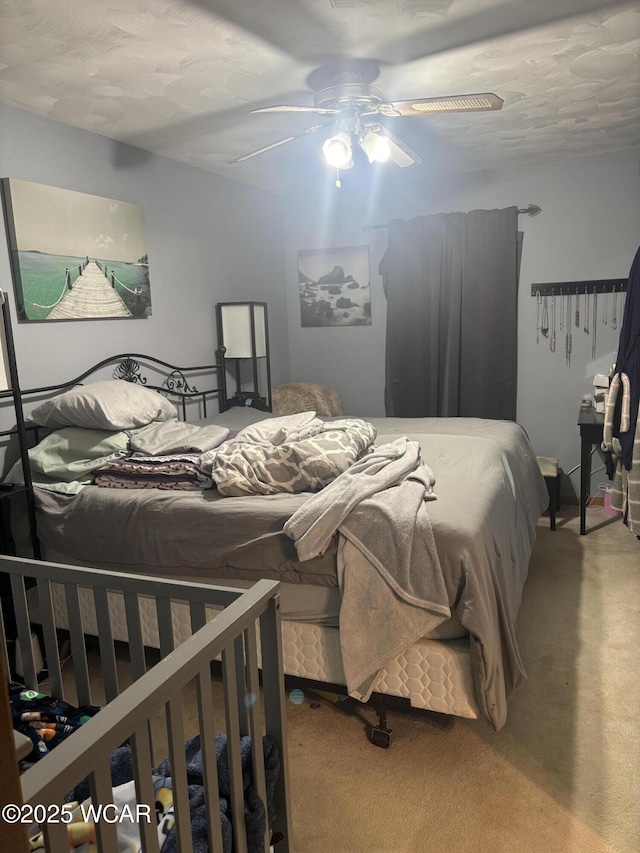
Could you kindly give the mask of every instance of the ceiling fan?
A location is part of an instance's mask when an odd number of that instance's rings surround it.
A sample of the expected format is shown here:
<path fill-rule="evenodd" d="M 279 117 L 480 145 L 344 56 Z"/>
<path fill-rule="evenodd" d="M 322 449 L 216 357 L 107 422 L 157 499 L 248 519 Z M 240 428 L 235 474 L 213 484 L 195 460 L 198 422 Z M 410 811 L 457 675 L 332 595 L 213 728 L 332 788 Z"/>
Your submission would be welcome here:
<path fill-rule="evenodd" d="M 314 91 L 314 106 L 292 105 L 277 105 L 255 108 L 251 113 L 306 113 L 329 117 L 331 121 L 309 127 L 235 158 L 230 163 L 240 163 L 265 153 L 305 135 L 331 128 L 334 133 L 323 143 L 323 152 L 327 162 L 338 170 L 351 168 L 353 164 L 353 148 L 357 143 L 364 152 L 370 163 L 390 161 L 403 168 L 421 162 L 421 158 L 383 124 L 380 119 L 457 112 L 495 111 L 502 108 L 503 100 L 493 93 L 480 93 L 433 97 L 387 102 L 379 88 L 373 84 L 379 73 L 378 64 L 372 60 L 352 58 L 333 61 L 315 71 L 307 78 Z"/>
<path fill-rule="evenodd" d="M 449 95 L 388 102 L 374 83 L 382 67 L 396 66 L 429 58 L 462 47 L 521 32 L 613 6 L 624 5 L 626 0 L 555 0 L 542 3 L 529 0 L 475 0 L 464 15 L 446 15 L 454 0 L 424 0 L 425 7 L 444 13 L 438 22 L 364 49 L 354 43 L 352 32 L 316 15 L 322 3 L 339 12 L 343 0 L 224 0 L 185 0 L 257 37 L 297 63 L 320 66 L 306 78 L 313 95 L 313 105 L 290 104 L 292 93 L 275 95 L 281 103 L 244 104 L 193 117 L 176 124 L 136 134 L 124 140 L 138 148 L 156 150 L 227 129 L 249 113 L 307 113 L 327 119 L 236 157 L 228 163 L 240 164 L 309 134 L 328 131 L 330 135 L 323 145 L 325 157 L 337 168 L 348 168 L 354 157 L 364 154 L 371 160 L 386 158 L 403 168 L 419 162 L 421 158 L 387 127 L 395 118 L 449 112 L 493 111 L 502 109 L 503 101 L 493 93 Z M 350 0 L 344 5 L 367 12 L 369 0 Z"/>

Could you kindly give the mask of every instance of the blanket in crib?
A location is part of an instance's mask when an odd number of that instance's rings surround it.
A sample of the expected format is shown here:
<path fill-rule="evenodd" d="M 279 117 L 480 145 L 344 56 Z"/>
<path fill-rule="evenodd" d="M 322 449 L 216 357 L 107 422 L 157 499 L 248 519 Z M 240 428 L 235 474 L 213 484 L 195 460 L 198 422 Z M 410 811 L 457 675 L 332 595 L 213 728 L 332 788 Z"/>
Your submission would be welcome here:
<path fill-rule="evenodd" d="M 263 736 L 263 748 L 267 802 L 263 803 L 255 788 L 251 764 L 251 738 L 246 736 L 240 740 L 241 764 L 244 795 L 244 811 L 248 852 L 253 853 L 264 850 L 264 838 L 267 818 L 271 826 L 275 817 L 273 796 L 280 769 L 280 756 L 277 744 L 270 736 Z M 196 736 L 185 743 L 185 753 L 192 835 L 194 853 L 209 853 L 207 811 L 205 800 L 204 775 L 200 738 Z M 162 853 L 178 853 L 178 843 L 173 821 L 173 799 L 171 795 L 171 767 L 169 759 L 164 759 L 153 773 L 156 808 L 159 819 L 159 837 L 161 833 L 160 818 L 162 822 L 164 838 L 160 839 Z M 215 734 L 215 743 L 221 825 L 224 853 L 232 853 L 233 843 L 231 801 L 231 778 L 226 734 Z M 110 757 L 110 767 L 114 796 L 116 792 L 127 792 L 134 776 L 131 749 L 126 745 L 115 750 Z M 89 780 L 85 779 L 65 797 L 66 802 L 87 802 L 90 794 Z M 122 840 L 121 850 L 138 853 L 140 847 L 127 826 L 127 835 Z M 93 827 L 84 825 L 88 835 L 94 834 Z M 122 824 L 118 823 L 119 837 Z"/>

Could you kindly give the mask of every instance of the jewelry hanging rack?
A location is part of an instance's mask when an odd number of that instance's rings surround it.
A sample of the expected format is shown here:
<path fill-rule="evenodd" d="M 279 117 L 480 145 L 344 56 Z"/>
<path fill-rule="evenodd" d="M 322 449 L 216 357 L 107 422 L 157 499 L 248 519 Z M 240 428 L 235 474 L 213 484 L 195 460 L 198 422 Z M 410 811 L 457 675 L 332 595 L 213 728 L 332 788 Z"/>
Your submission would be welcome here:
<path fill-rule="evenodd" d="M 616 279 L 593 280 L 587 281 L 573 281 L 546 283 L 535 283 L 531 285 L 531 295 L 535 297 L 539 294 L 542 296 L 563 295 L 570 293 L 573 295 L 580 294 L 608 293 L 619 292 L 626 292 L 627 286 L 627 279 L 621 279 Z"/>

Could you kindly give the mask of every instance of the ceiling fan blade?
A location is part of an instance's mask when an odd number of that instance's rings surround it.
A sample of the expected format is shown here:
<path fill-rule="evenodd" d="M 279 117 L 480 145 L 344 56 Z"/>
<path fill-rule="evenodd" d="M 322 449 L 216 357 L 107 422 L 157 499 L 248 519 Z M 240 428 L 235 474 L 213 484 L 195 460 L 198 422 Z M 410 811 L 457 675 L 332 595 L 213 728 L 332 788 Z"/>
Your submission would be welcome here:
<path fill-rule="evenodd" d="M 340 34 L 331 31 L 298 0 L 254 0 L 254 2 L 239 2 L 239 0 L 189 0 L 199 6 L 245 31 L 251 33 L 290 56 L 307 63 L 317 57 L 335 53 L 340 47 Z"/>
<path fill-rule="evenodd" d="M 260 105 L 273 99 L 269 98 L 238 105 L 213 112 L 202 113 L 147 130 L 129 133 L 118 140 L 124 144 L 144 150 L 152 150 L 160 153 L 181 145 L 187 145 L 193 140 L 223 132 L 235 126 L 248 123 L 250 108 L 258 109 Z M 281 97 L 308 96 L 308 92 L 282 92 Z"/>
<path fill-rule="evenodd" d="M 385 105 L 381 105 L 380 112 L 384 115 L 393 116 L 397 115 L 404 116 L 451 112 L 488 111 L 500 110 L 505 102 L 493 93 L 479 93 L 475 94 L 436 97 L 428 98 L 398 101 Z"/>
<path fill-rule="evenodd" d="M 375 48 L 374 53 L 380 59 L 393 64 L 415 61 L 455 49 L 561 21 L 568 18 L 584 15 L 612 6 L 625 5 L 621 0 L 546 0 L 542 2 L 531 0 L 509 0 L 461 17 L 456 17 L 417 33 L 392 40 Z"/>
<path fill-rule="evenodd" d="M 310 127 L 270 144 L 236 158 L 228 162 L 229 165 L 246 161 L 297 139 L 298 138 L 330 126 L 330 124 L 323 124 Z"/>
<path fill-rule="evenodd" d="M 287 105 L 276 105 L 272 106 L 253 109 L 249 112 L 256 113 L 280 113 L 285 112 L 289 113 L 293 112 L 312 113 L 322 115 L 335 115 L 339 114 L 339 110 L 335 109 L 305 106 Z"/>
<path fill-rule="evenodd" d="M 380 126 L 376 130 L 377 134 L 388 138 L 390 145 L 390 159 L 399 166 L 404 168 L 422 162 L 421 157 L 411 149 L 389 130 L 385 127 Z"/>

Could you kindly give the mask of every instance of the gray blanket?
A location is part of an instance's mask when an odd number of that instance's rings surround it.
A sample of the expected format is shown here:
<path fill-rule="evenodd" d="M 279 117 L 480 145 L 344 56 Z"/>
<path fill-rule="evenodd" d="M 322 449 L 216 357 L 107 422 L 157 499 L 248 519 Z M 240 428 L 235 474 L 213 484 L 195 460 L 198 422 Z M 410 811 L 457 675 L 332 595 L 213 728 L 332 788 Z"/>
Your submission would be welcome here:
<path fill-rule="evenodd" d="M 342 474 L 321 492 L 308 500 L 285 525 L 284 530 L 294 540 L 300 560 L 310 559 L 325 552 L 337 530 L 339 534 L 337 569 L 342 599 L 340 611 L 340 640 L 343 665 L 349 694 L 363 701 L 368 701 L 377 674 L 386 664 L 451 615 L 448 598 L 425 501 L 435 499 L 433 472 L 421 461 L 419 443 L 401 438 L 379 447 Z M 385 614 L 381 620 L 372 620 L 372 614 Z"/>
<path fill-rule="evenodd" d="M 173 419 L 168 421 L 158 422 L 153 422 L 141 428 L 127 431 L 129 438 L 131 452 L 138 453 L 147 456 L 187 454 L 202 454 L 220 445 L 228 436 L 230 432 L 228 428 L 212 424 L 202 426 L 183 422 Z"/>

